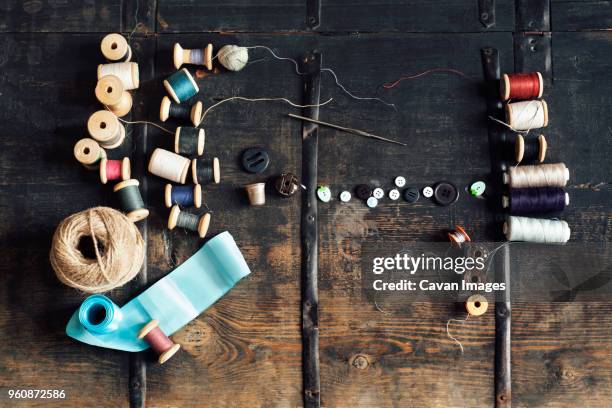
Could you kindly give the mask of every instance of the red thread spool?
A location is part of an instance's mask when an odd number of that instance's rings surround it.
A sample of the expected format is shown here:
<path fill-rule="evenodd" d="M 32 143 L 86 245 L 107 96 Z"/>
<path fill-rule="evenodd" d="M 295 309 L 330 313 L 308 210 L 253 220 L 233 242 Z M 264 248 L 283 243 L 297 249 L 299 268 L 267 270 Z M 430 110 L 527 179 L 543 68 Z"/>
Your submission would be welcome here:
<path fill-rule="evenodd" d="M 516 99 L 521 100 L 525 100 L 537 98 L 541 98 L 543 93 L 543 80 L 542 76 L 538 71 L 533 73 L 526 73 L 504 74 L 500 83 L 500 92 L 502 100 Z"/>
<path fill-rule="evenodd" d="M 448 233 L 448 236 L 452 244 L 457 246 L 460 247 L 462 243 L 466 242 L 470 242 L 471 240 L 469 236 L 465 230 L 460 226 L 456 224 L 455 228 L 455 230 Z"/>
<path fill-rule="evenodd" d="M 131 167 L 129 158 L 126 157 L 121 160 L 110 160 L 105 158 L 100 161 L 100 179 L 103 184 L 105 184 L 110 180 L 127 180 L 131 178 Z"/>
<path fill-rule="evenodd" d="M 152 320 L 142 328 L 138 335 L 138 339 L 144 339 L 159 356 L 158 360 L 160 364 L 162 364 L 172 357 L 180 348 L 180 345 L 175 343 L 167 336 L 162 332 L 156 320 Z"/>

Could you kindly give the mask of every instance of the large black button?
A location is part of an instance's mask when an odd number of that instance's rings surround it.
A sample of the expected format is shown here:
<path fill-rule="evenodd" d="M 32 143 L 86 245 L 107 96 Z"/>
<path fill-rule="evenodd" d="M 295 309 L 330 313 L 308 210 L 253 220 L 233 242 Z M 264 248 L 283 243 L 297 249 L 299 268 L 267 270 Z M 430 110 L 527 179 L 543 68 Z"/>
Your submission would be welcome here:
<path fill-rule="evenodd" d="M 355 191 L 356 196 L 360 199 L 365 200 L 371 196 L 372 192 L 372 190 L 370 186 L 366 184 L 360 184 L 356 186 Z"/>
<path fill-rule="evenodd" d="M 414 187 L 410 187 L 406 189 L 405 189 L 403 193 L 403 196 L 405 200 L 409 203 L 415 203 L 420 198 L 420 194 L 418 189 Z"/>
<path fill-rule="evenodd" d="M 459 192 L 455 185 L 449 182 L 443 181 L 437 183 L 434 187 L 434 199 L 436 203 L 440 205 L 445 206 L 452 204 L 457 201 L 459 196 Z"/>
<path fill-rule="evenodd" d="M 269 155 L 265 149 L 257 147 L 253 147 L 255 148 L 250 148 L 245 151 L 242 156 L 242 164 L 245 170 L 251 173 L 261 173 L 268 167 L 269 163 Z"/>

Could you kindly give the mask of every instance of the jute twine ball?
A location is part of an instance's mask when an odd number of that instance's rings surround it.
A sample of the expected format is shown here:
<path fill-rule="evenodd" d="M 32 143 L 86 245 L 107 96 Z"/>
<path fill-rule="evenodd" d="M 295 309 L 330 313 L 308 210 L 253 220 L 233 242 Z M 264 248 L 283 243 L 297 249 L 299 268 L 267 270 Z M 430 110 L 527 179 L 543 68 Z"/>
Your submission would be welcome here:
<path fill-rule="evenodd" d="M 125 284 L 137 275 L 144 261 L 144 242 L 138 228 L 122 213 L 114 209 L 106 207 L 96 207 L 72 215 L 63 220 L 58 226 L 54 234 L 50 254 L 50 262 L 60 281 L 69 286 L 90 293 L 99 293 L 108 291 Z M 93 242 L 95 258 L 88 258 L 78 248 L 83 237 L 90 237 Z"/>
<path fill-rule="evenodd" d="M 242 47 L 235 45 L 225 45 L 218 51 L 217 57 L 220 63 L 227 69 L 231 71 L 239 71 L 244 68 L 248 61 L 248 48 Z"/>

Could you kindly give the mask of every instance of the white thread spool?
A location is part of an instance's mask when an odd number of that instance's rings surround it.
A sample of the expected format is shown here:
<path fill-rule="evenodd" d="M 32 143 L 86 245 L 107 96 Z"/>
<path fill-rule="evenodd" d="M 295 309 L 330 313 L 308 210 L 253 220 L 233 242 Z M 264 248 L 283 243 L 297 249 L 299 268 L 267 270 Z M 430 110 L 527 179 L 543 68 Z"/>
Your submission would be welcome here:
<path fill-rule="evenodd" d="M 503 231 L 508 241 L 517 241 L 539 243 L 565 243 L 570 239 L 571 231 L 567 222 L 560 220 L 553 220 L 513 216 L 509 216 L 503 227 Z"/>
<path fill-rule="evenodd" d="M 247 47 L 242 47 L 235 45 L 226 45 L 221 48 L 217 54 L 217 57 L 220 63 L 227 69 L 231 71 L 239 71 L 244 68 L 247 63 L 249 58 L 248 51 Z"/>
<path fill-rule="evenodd" d="M 184 184 L 187 176 L 190 164 L 190 160 L 182 156 L 160 148 L 156 148 L 150 159 L 148 167 L 149 172 L 155 175 L 169 180 L 178 183 Z"/>
<path fill-rule="evenodd" d="M 112 62 L 117 61 L 129 62 L 132 56 L 132 51 L 126 39 L 120 34 L 116 33 L 112 33 L 105 36 L 102 40 L 100 46 L 102 53 L 107 60 Z"/>
<path fill-rule="evenodd" d="M 564 163 L 555 163 L 553 164 L 527 165 L 523 166 L 511 167 L 503 176 L 503 182 L 510 185 L 511 188 L 551 187 L 565 187 L 569 178 L 569 170 Z"/>
<path fill-rule="evenodd" d="M 87 126 L 90 135 L 95 140 L 105 149 L 112 149 L 121 145 L 125 138 L 125 129 L 116 116 L 111 112 L 104 110 L 100 110 L 91 115 L 88 121 Z"/>
<path fill-rule="evenodd" d="M 99 101 L 110 109 L 112 113 L 119 117 L 125 116 L 131 110 L 132 104 L 132 98 L 129 92 L 125 91 L 121 81 L 118 77 L 112 75 L 108 75 L 99 79 L 95 91 L 95 95 Z"/>
<path fill-rule="evenodd" d="M 104 149 L 94 140 L 90 138 L 82 138 L 74 146 L 74 157 L 89 170 L 94 170 L 98 168 L 101 160 L 107 157 Z"/>
<path fill-rule="evenodd" d="M 546 102 L 543 100 L 531 100 L 506 104 L 506 122 L 513 130 L 522 131 L 545 127 L 548 125 L 548 111 Z"/>
<path fill-rule="evenodd" d="M 108 75 L 113 75 L 119 78 L 121 81 L 125 90 L 131 90 L 139 88 L 139 68 L 137 63 L 133 62 L 121 62 L 119 63 L 101 64 L 98 66 L 97 75 L 98 79 Z"/>
<path fill-rule="evenodd" d="M 175 43 L 173 51 L 173 59 L 174 65 L 177 70 L 184 64 L 189 64 L 205 66 L 208 70 L 212 70 L 212 58 L 213 48 L 212 44 L 208 44 L 204 49 L 183 49 L 179 43 Z"/>

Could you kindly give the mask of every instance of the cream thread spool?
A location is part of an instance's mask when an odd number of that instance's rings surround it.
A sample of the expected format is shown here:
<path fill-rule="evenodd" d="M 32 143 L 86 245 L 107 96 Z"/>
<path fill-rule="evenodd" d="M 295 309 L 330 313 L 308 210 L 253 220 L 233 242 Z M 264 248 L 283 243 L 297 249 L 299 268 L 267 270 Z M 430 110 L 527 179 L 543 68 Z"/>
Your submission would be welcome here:
<path fill-rule="evenodd" d="M 105 149 L 113 149 L 121 145 L 125 138 L 125 129 L 116 116 L 111 111 L 101 110 L 92 114 L 88 120 L 87 127 L 90 135 L 95 140 Z"/>
<path fill-rule="evenodd" d="M 160 105 L 160 120 L 163 122 L 171 118 L 176 119 L 185 119 L 177 112 L 173 113 L 173 111 L 177 111 L 183 109 L 180 104 L 173 104 L 168 96 L 164 96 Z M 203 105 L 201 101 L 198 101 L 192 105 L 188 112 L 189 114 L 189 119 L 195 128 L 200 124 L 203 110 Z"/>
<path fill-rule="evenodd" d="M 177 127 L 175 132 L 174 153 L 190 155 L 196 154 L 200 156 L 204 153 L 205 139 L 205 131 L 201 128 L 193 128 Z"/>
<path fill-rule="evenodd" d="M 247 193 L 249 201 L 252 206 L 260 206 L 265 204 L 265 183 L 261 182 L 259 183 L 255 183 L 244 186 Z"/>
<path fill-rule="evenodd" d="M 121 162 L 120 172 L 120 176 L 121 180 L 127 180 L 131 178 L 131 165 L 129 157 L 124 157 Z M 109 178 L 113 178 L 108 173 L 108 166 L 107 168 L 108 161 L 107 157 L 100 160 L 100 167 L 99 171 L 100 175 L 100 179 L 103 184 L 107 184 Z"/>
<path fill-rule="evenodd" d="M 175 43 L 173 53 L 173 59 L 174 65 L 177 70 L 184 64 L 189 64 L 205 66 L 209 71 L 212 70 L 212 58 L 213 48 L 212 44 L 208 44 L 205 49 L 183 49 L 179 43 Z"/>
<path fill-rule="evenodd" d="M 165 186 L 165 192 L 164 196 L 165 200 L 165 204 L 167 208 L 171 208 L 172 206 L 177 204 L 186 205 L 185 203 L 176 202 L 172 197 L 173 193 L 173 187 L 170 183 Z M 195 184 L 193 188 L 193 207 L 200 208 L 202 204 L 203 196 L 202 189 L 200 184 Z M 174 186 L 175 188 L 179 186 Z"/>
<path fill-rule="evenodd" d="M 149 172 L 155 175 L 169 180 L 178 183 L 184 184 L 186 180 L 190 164 L 190 160 L 184 157 L 169 151 L 160 148 L 156 148 L 151 156 L 148 167 Z"/>
<path fill-rule="evenodd" d="M 469 297 L 465 303 L 465 307 L 468 314 L 471 316 L 477 317 L 482 315 L 487 312 L 488 306 L 488 302 L 486 298 L 482 295 L 476 294 Z"/>
<path fill-rule="evenodd" d="M 102 53 L 107 60 L 112 62 L 116 61 L 129 62 L 132 56 L 132 50 L 125 37 L 118 33 L 112 33 L 105 36 L 102 40 L 100 46 Z"/>
<path fill-rule="evenodd" d="M 200 238 L 204 238 L 205 237 L 209 227 L 211 217 L 209 213 L 206 213 L 200 216 L 193 214 L 182 212 L 181 211 L 178 205 L 174 205 L 171 210 L 168 220 L 168 229 L 173 230 L 176 226 L 197 232 Z"/>
<path fill-rule="evenodd" d="M 137 338 L 145 341 L 150 345 L 151 349 L 159 355 L 158 362 L 162 364 L 172 357 L 180 348 L 180 344 L 175 343 L 162 331 L 157 321 L 156 320 L 152 320 L 144 326 L 139 332 Z"/>
<path fill-rule="evenodd" d="M 90 138 L 82 138 L 74 145 L 74 155 L 77 161 L 79 161 L 85 167 L 90 170 L 95 170 L 99 167 L 100 161 L 106 157 L 106 152 L 96 141 Z"/>
<path fill-rule="evenodd" d="M 515 159 L 517 163 L 521 163 L 523 161 L 525 154 L 525 141 L 523 136 L 517 133 L 515 143 Z M 537 159 L 540 163 L 544 162 L 546 156 L 547 148 L 547 142 L 544 135 L 540 134 L 538 138 L 539 151 Z"/>
<path fill-rule="evenodd" d="M 132 104 L 132 98 L 129 92 L 125 91 L 122 83 L 120 79 L 113 75 L 108 75 L 99 79 L 95 90 L 95 94 L 99 102 L 108 107 L 112 113 L 119 117 L 123 117 L 131 110 Z"/>
<path fill-rule="evenodd" d="M 217 57 L 222 66 L 231 71 L 238 71 L 242 70 L 247 63 L 249 58 L 248 51 L 247 47 L 242 47 L 235 45 L 225 45 L 217 52 Z"/>
<path fill-rule="evenodd" d="M 552 164 L 528 165 L 513 167 L 509 168 L 503 175 L 503 180 L 504 184 L 508 184 L 512 188 L 550 187 L 565 187 L 569 179 L 569 170 L 564 163 L 556 163 Z"/>
<path fill-rule="evenodd" d="M 191 163 L 192 177 L 194 184 L 205 184 L 213 182 L 217 185 L 220 181 L 220 163 L 219 158 L 215 157 L 211 160 L 201 159 L 193 159 Z M 201 163 L 198 166 L 198 161 Z"/>
<path fill-rule="evenodd" d="M 113 191 L 118 196 L 123 212 L 125 212 L 127 217 L 134 222 L 142 220 L 148 217 L 149 213 L 148 209 L 144 208 L 144 202 L 140 193 L 138 180 L 130 179 L 121 182 L 114 186 Z"/>
<path fill-rule="evenodd" d="M 528 100 L 530 101 L 525 101 L 510 103 L 506 105 L 506 122 L 511 128 L 517 131 L 527 131 L 533 129 L 545 127 L 548 125 L 548 110 L 546 102 L 543 100 Z"/>
<path fill-rule="evenodd" d="M 517 241 L 537 243 L 566 243 L 570 238 L 571 234 L 571 230 L 566 221 L 560 220 L 554 220 L 533 218 L 514 216 L 509 216 L 503 226 L 503 231 L 508 241 Z"/>
<path fill-rule="evenodd" d="M 121 62 L 119 63 L 101 64 L 98 66 L 97 75 L 98 79 L 108 75 L 112 75 L 118 77 L 121 81 L 125 90 L 131 90 L 139 88 L 139 68 L 137 63 L 133 62 Z"/>

